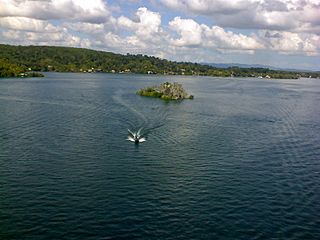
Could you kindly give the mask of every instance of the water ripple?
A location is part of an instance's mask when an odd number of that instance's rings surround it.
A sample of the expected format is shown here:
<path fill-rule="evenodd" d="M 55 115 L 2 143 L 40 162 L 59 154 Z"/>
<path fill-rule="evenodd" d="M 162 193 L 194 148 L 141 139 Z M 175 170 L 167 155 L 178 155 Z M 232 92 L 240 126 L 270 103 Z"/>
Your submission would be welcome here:
<path fill-rule="evenodd" d="M 177 77 L 104 74 L 68 74 L 48 73 L 48 77 L 38 80 L 0 80 L 0 239 L 9 239 L 318 239 L 320 235 L 319 175 L 320 171 L 320 141 L 319 82 L 310 80 L 263 80 L 227 78 Z M 141 87 L 171 80 L 183 83 L 195 96 L 195 100 L 175 103 L 137 96 L 134 92 Z M 135 130 L 143 126 L 148 139 L 146 143 L 137 146 L 126 141 L 128 127 Z"/>

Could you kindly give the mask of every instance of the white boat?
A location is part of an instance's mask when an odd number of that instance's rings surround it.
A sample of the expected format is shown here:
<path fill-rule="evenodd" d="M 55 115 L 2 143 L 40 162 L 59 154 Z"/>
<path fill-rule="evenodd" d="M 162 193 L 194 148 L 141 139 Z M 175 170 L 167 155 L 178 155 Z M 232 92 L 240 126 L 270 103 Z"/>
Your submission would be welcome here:
<path fill-rule="evenodd" d="M 129 135 L 127 139 L 128 140 L 135 143 L 136 144 L 141 143 L 146 141 L 146 138 L 144 137 L 143 136 L 141 133 L 142 128 L 141 128 L 136 132 L 132 132 L 132 131 L 128 129 Z"/>

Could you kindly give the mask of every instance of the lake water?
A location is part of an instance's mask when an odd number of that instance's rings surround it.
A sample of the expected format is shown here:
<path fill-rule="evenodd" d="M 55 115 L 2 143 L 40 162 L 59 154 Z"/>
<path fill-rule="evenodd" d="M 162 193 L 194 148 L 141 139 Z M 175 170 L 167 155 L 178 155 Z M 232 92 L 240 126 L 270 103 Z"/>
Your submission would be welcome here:
<path fill-rule="evenodd" d="M 216 239 L 320 239 L 320 79 L 278 80 L 140 75 L 46 73 L 46 78 L 14 79 L 0 79 L 0 239 Z M 160 83 L 165 81 L 179 81 L 196 99 L 179 102 L 165 102 L 158 99 L 140 97 L 134 93 L 140 88 Z M 137 131 L 142 126 L 147 136 L 147 142 L 137 146 L 126 140 L 128 128 Z"/>

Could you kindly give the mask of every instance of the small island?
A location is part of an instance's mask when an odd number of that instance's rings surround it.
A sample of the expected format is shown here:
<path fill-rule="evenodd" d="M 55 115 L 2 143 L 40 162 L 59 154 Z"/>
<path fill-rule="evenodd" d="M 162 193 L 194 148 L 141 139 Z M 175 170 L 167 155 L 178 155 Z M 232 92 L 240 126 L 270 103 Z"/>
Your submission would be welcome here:
<path fill-rule="evenodd" d="M 166 82 L 164 83 L 163 83 L 158 86 L 149 87 L 141 89 L 137 92 L 138 95 L 143 96 L 151 97 L 160 98 L 164 100 L 174 100 L 193 99 L 193 95 L 189 95 L 184 89 L 181 84 L 177 83 L 172 83 Z"/>

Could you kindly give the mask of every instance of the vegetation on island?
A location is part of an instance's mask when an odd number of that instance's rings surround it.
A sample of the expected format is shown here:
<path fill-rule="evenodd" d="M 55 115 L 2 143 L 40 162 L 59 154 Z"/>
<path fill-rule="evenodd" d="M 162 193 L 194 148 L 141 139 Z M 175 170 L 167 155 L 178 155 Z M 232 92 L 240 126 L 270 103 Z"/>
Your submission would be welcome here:
<path fill-rule="evenodd" d="M 151 97 L 160 98 L 164 100 L 174 100 L 193 99 L 193 95 L 189 95 L 184 89 L 181 84 L 177 83 L 172 83 L 166 82 L 164 83 L 163 83 L 158 86 L 149 87 L 141 89 L 137 92 L 138 95 L 143 96 Z"/>
<path fill-rule="evenodd" d="M 241 68 L 237 67 L 221 68 L 196 63 L 184 62 L 176 62 L 151 56 L 142 55 L 140 54 L 136 55 L 128 54 L 124 55 L 101 51 L 87 49 L 67 47 L 43 46 L 17 46 L 0 44 L 0 65 L 3 69 L 3 60 L 6 64 L 10 64 L 10 70 L 1 70 L 1 76 L 16 76 L 28 69 L 32 71 L 40 71 L 44 72 L 48 71 L 63 72 L 84 72 L 88 73 L 95 72 L 118 73 L 160 74 L 171 75 L 193 75 L 200 76 L 233 77 L 250 77 L 273 78 L 284 78 L 289 79 L 294 78 L 307 77 L 320 78 L 320 72 L 301 72 L 273 70 L 266 68 Z"/>

